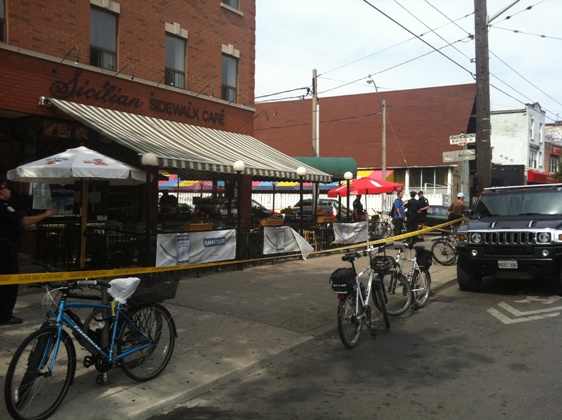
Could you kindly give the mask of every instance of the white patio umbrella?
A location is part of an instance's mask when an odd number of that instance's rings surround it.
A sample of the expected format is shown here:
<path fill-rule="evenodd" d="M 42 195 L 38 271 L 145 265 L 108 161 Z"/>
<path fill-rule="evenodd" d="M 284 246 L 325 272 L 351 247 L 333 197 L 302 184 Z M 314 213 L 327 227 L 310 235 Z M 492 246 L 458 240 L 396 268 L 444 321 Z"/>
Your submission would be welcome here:
<path fill-rule="evenodd" d="M 135 185 L 145 182 L 145 172 L 86 147 L 81 146 L 73 149 L 68 149 L 64 152 L 28 163 L 8 171 L 7 178 L 12 181 L 57 184 L 70 184 L 76 181 L 82 181 L 81 229 L 80 250 L 80 268 L 85 268 L 85 232 L 87 225 L 89 180 L 103 180 L 108 181 L 113 185 Z"/>

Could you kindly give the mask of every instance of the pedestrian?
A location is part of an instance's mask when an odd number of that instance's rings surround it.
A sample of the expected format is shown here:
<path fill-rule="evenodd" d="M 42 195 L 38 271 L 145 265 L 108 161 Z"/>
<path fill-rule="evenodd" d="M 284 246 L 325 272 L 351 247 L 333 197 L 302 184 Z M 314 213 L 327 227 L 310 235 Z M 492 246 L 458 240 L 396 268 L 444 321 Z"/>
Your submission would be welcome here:
<path fill-rule="evenodd" d="M 404 206 L 402 200 L 403 195 L 403 191 L 401 190 L 397 192 L 397 198 L 394 200 L 392 210 L 392 219 L 394 227 L 394 236 L 400 235 L 401 233 L 404 220 L 405 216 L 405 211 Z"/>
<path fill-rule="evenodd" d="M 358 220 L 362 220 L 362 215 L 363 217 L 364 211 L 363 206 L 361 202 L 361 195 L 358 195 L 354 201 L 353 203 L 354 217 L 356 221 Z"/>
<path fill-rule="evenodd" d="M 448 219 L 450 221 L 459 219 L 463 217 L 465 212 L 468 208 L 464 201 L 465 196 L 463 192 L 459 192 L 457 195 L 457 201 L 453 202 L 447 209 Z M 459 224 L 455 224 L 452 228 L 455 234 L 457 229 Z"/>
<path fill-rule="evenodd" d="M 468 208 L 464 201 L 465 196 L 463 192 L 459 192 L 457 195 L 457 201 L 454 202 L 448 207 L 447 212 L 449 221 L 458 219 L 463 217 L 465 212 Z"/>
<path fill-rule="evenodd" d="M 11 191 L 6 178 L 0 178 L 0 274 L 19 274 L 19 263 L 18 258 L 19 236 L 23 226 L 36 224 L 42 220 L 53 215 L 53 211 L 49 210 L 37 215 L 27 217 L 24 213 L 16 211 L 8 202 L 11 197 Z M 17 300 L 18 288 L 18 284 L 0 285 L 0 325 L 11 325 L 23 323 L 22 319 L 13 315 L 13 311 Z"/>
<path fill-rule="evenodd" d="M 416 192 L 412 191 L 410 194 L 410 198 L 404 206 L 407 210 L 406 212 L 407 228 L 408 232 L 413 232 L 417 230 L 418 226 L 418 211 L 419 207 L 418 204 L 418 200 L 414 197 L 416 197 Z M 410 241 L 415 242 L 415 238 L 413 236 Z"/>
<path fill-rule="evenodd" d="M 424 195 L 423 191 L 420 190 L 418 193 L 418 207 L 419 205 L 418 214 L 418 219 L 419 229 L 421 230 L 425 229 L 425 223 L 427 215 L 427 212 L 430 206 L 428 199 Z M 419 236 L 419 240 L 424 240 L 424 236 L 423 234 Z"/>

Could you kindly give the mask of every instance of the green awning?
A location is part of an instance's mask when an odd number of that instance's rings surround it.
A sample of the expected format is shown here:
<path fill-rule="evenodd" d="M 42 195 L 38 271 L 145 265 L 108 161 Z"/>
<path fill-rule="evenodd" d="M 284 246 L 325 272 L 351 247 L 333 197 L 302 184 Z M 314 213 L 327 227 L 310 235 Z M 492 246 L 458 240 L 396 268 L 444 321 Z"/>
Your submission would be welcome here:
<path fill-rule="evenodd" d="M 334 181 L 344 180 L 344 174 L 349 171 L 353 174 L 353 178 L 357 178 L 357 164 L 355 159 L 350 157 L 346 158 L 328 157 L 295 157 L 295 159 L 307 165 L 315 168 L 325 173 L 332 175 Z"/>

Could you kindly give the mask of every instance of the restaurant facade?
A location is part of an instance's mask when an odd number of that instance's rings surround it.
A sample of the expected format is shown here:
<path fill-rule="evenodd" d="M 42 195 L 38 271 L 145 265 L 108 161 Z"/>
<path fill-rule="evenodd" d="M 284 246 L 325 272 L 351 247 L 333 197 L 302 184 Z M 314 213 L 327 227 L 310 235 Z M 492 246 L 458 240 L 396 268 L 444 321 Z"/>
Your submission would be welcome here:
<path fill-rule="evenodd" d="M 27 2 L 0 0 L 0 167 L 2 174 L 23 164 L 80 146 L 84 146 L 146 171 L 147 185 L 114 187 L 105 182 L 90 182 L 88 213 L 91 234 L 112 224 L 118 229 L 146 235 L 147 230 L 159 228 L 156 179 L 172 172 L 184 179 L 198 179 L 224 183 L 227 197 L 240 197 L 238 227 L 250 228 L 251 185 L 253 180 L 298 180 L 296 170 L 303 164 L 253 138 L 255 51 L 255 0 L 190 2 L 175 0 L 162 3 L 145 0 L 91 0 L 87 2 L 56 0 Z M 81 214 L 80 188 L 76 185 L 50 185 L 48 189 L 37 183 L 14 183 L 16 205 L 33 213 L 39 189 L 49 195 L 57 211 L 56 222 L 62 224 L 73 220 Z M 35 255 L 38 231 L 25 233 L 22 251 Z M 305 164 L 307 181 L 330 182 L 330 176 Z M 68 265 L 76 258 L 66 246 L 64 263 Z M 44 236 L 62 240 L 58 233 L 44 232 Z"/>

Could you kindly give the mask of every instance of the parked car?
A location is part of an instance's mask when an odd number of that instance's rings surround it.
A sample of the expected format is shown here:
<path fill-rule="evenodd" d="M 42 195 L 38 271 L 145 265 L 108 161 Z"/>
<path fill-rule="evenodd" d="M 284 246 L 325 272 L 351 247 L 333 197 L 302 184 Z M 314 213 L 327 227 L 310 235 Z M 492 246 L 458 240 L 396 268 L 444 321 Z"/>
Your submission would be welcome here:
<path fill-rule="evenodd" d="M 446 211 L 448 206 L 430 206 L 428 210 L 426 220 L 426 227 L 432 226 L 436 226 L 436 225 L 444 223 L 448 221 L 448 217 Z"/>
<path fill-rule="evenodd" d="M 194 199 L 195 209 L 194 213 L 199 215 L 202 214 L 208 214 L 212 218 L 225 218 L 229 216 L 229 202 L 227 198 L 217 198 L 206 197 L 202 198 Z M 274 213 L 258 202 L 252 199 L 251 204 L 252 219 L 257 221 L 270 216 Z M 236 199 L 232 199 L 230 202 L 230 216 L 234 218 L 237 216 L 238 204 Z"/>
<path fill-rule="evenodd" d="M 347 207 L 339 204 L 338 200 L 321 198 L 317 200 L 316 211 L 322 211 L 330 214 L 335 221 L 339 213 L 344 219 L 347 215 Z M 313 203 L 312 199 L 303 199 L 303 217 L 304 221 L 312 221 Z M 301 202 L 300 201 L 290 208 L 294 211 L 291 217 L 299 219 L 300 215 Z M 352 216 L 352 212 L 350 209 L 350 217 Z M 284 216 L 287 218 L 288 215 Z"/>

